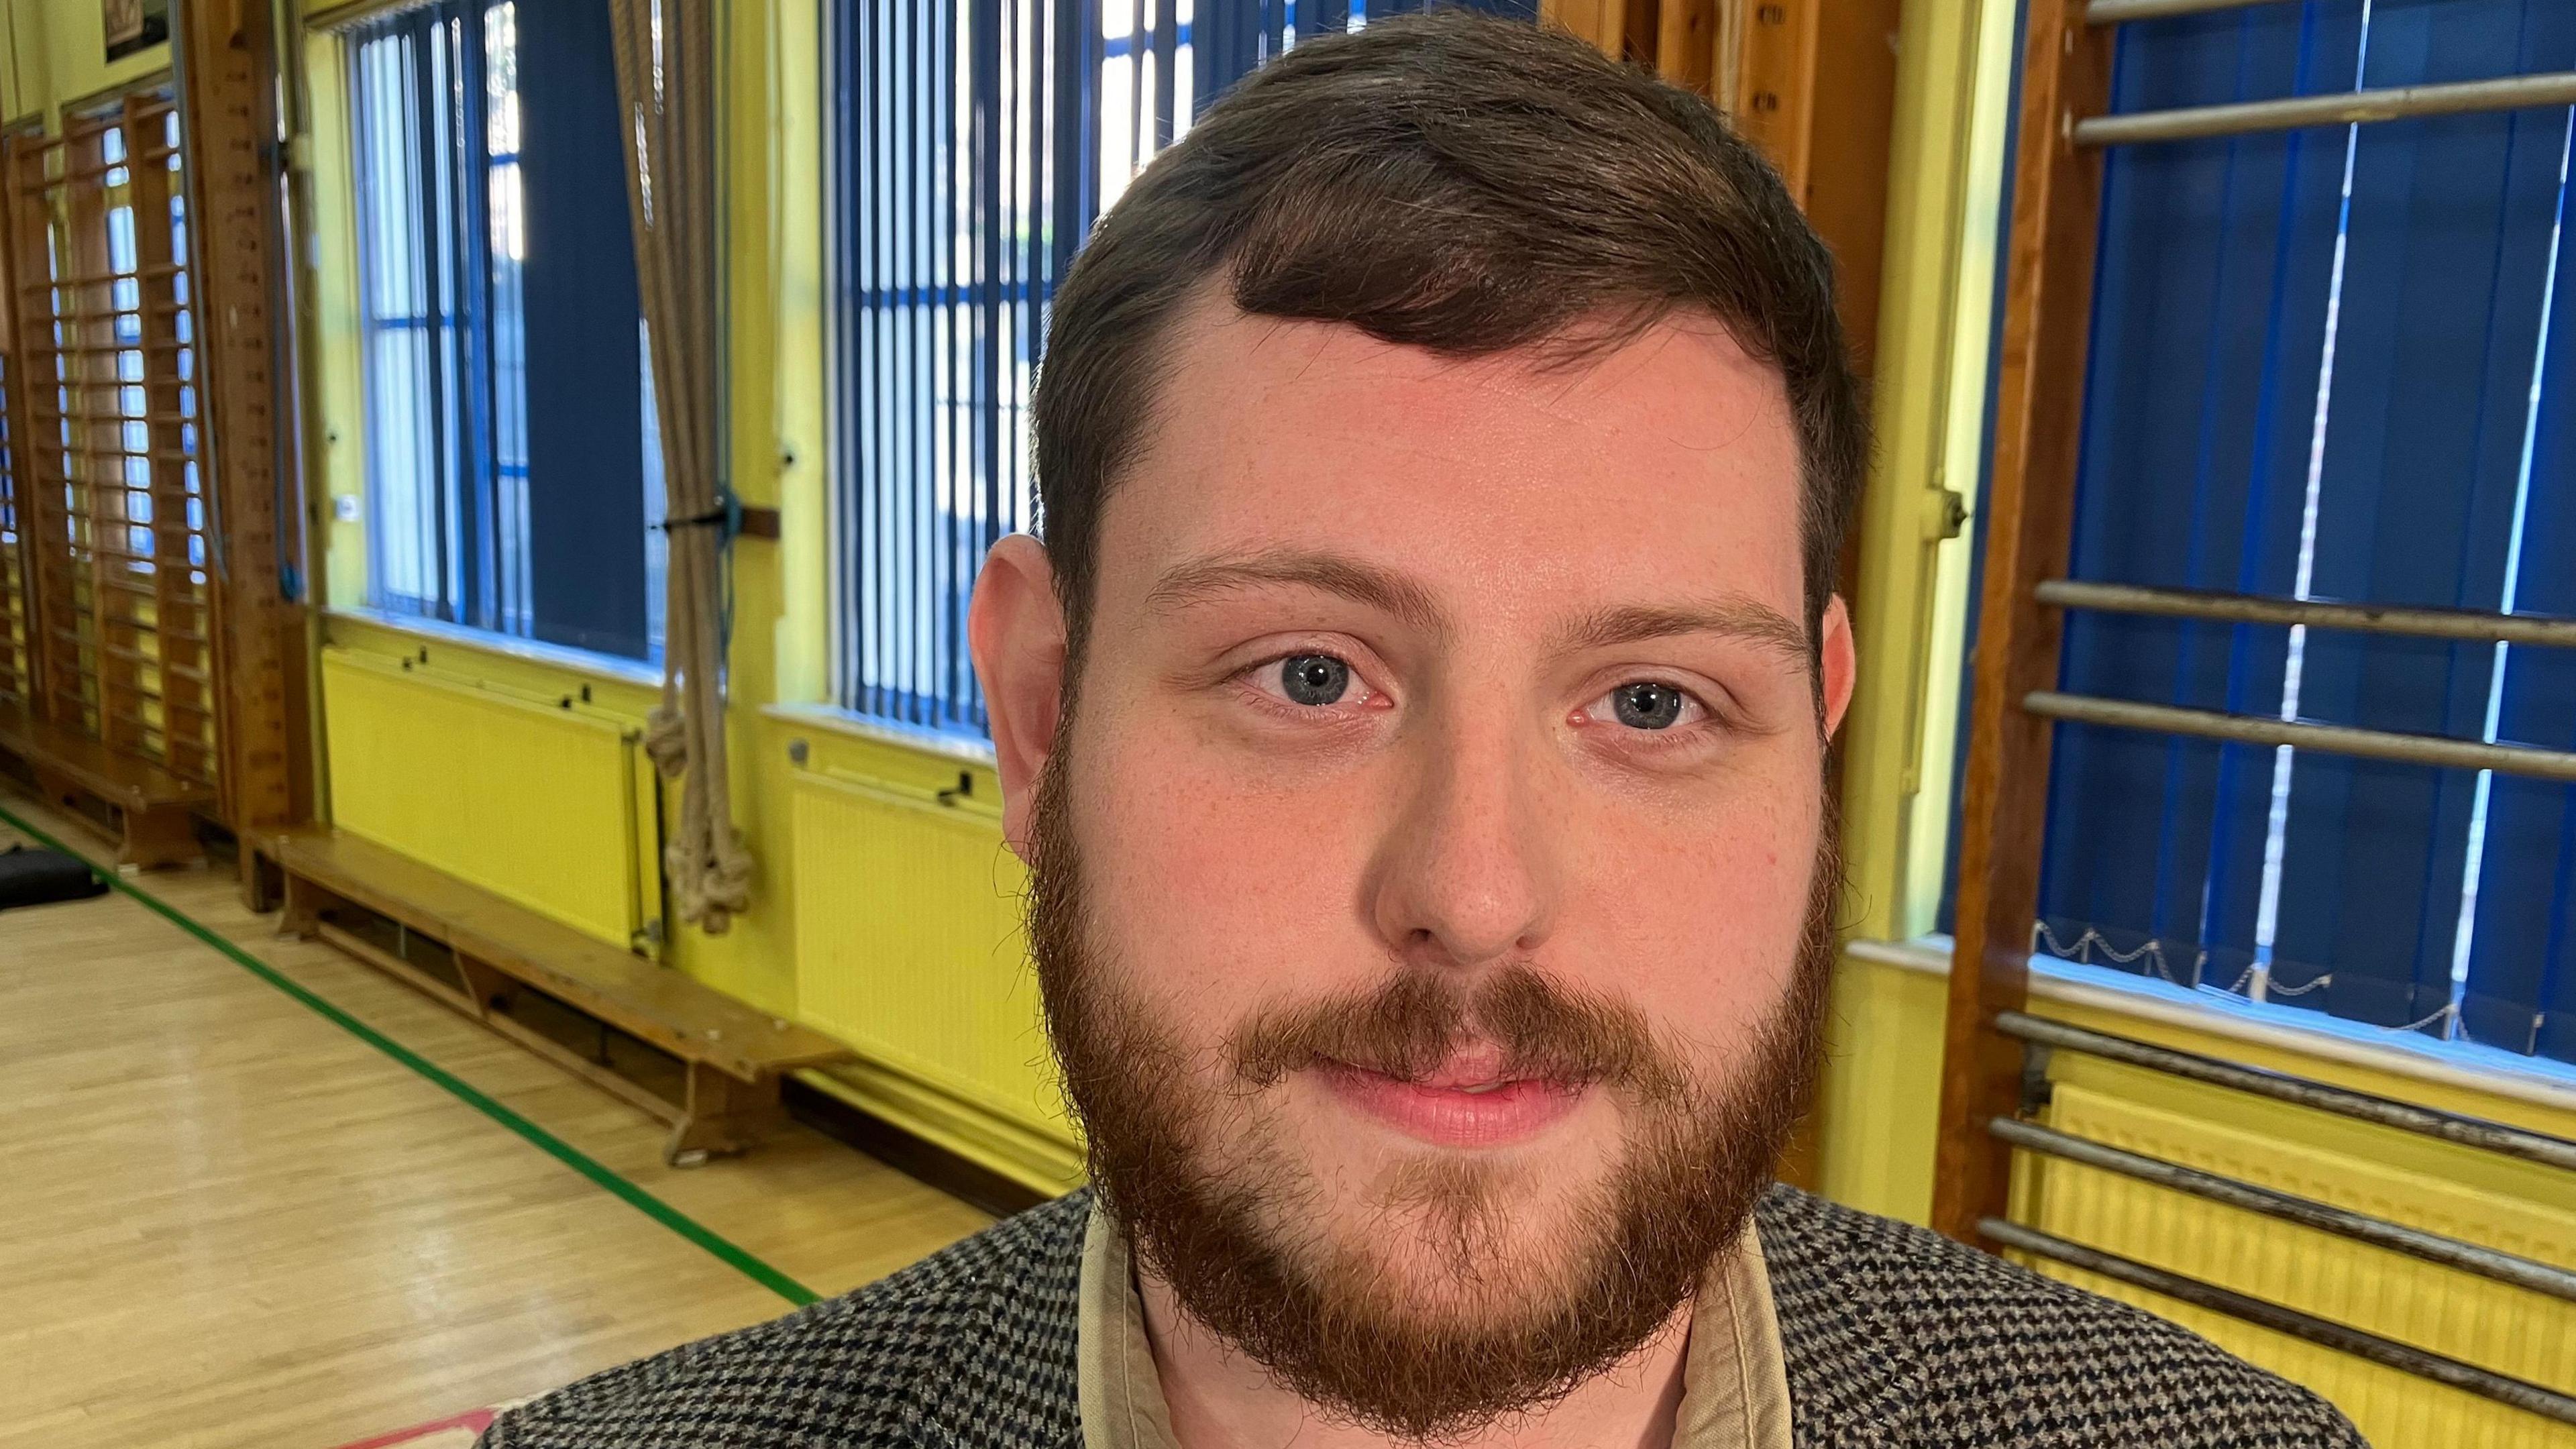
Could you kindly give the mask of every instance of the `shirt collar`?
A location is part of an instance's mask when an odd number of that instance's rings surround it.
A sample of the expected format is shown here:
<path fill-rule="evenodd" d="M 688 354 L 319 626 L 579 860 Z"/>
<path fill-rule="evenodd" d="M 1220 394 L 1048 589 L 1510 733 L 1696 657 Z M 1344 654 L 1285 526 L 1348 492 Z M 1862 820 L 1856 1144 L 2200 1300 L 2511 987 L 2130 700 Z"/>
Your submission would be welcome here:
<path fill-rule="evenodd" d="M 1784 1357 L 1759 1231 L 1749 1217 L 1738 1242 L 1710 1265 L 1695 1305 L 1684 1365 L 1684 1392 L 1677 1411 L 1673 1449 L 1791 1449 L 1791 1412 Z M 1127 1240 L 1096 1197 L 1089 1214 L 1081 1265 L 1078 1332 L 1079 1397 L 1084 1449 L 1177 1449 L 1149 1340 Z"/>

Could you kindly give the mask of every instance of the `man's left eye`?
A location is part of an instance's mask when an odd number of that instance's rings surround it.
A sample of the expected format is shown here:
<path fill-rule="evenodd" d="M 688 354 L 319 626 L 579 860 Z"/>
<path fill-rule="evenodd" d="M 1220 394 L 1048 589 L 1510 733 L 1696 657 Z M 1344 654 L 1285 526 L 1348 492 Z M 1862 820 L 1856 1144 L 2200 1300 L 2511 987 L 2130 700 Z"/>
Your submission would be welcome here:
<path fill-rule="evenodd" d="M 1669 729 L 1681 720 L 1685 711 L 1697 703 L 1678 687 L 1658 681 L 1639 680 L 1623 683 L 1610 691 L 1591 713 L 1611 717 L 1621 724 L 1639 730 L 1660 731 Z"/>

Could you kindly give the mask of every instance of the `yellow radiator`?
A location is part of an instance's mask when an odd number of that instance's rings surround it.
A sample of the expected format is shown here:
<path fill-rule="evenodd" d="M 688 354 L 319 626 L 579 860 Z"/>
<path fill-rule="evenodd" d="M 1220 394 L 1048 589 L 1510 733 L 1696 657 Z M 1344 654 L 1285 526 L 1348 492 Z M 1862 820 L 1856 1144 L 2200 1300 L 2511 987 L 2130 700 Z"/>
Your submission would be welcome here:
<path fill-rule="evenodd" d="M 2019 1155 L 2014 1217 L 2048 1232 L 2562 1391 L 2576 1388 L 2576 1305 L 2065 1160 Z M 2061 1055 L 2046 1122 L 2062 1131 L 2559 1265 L 2576 1261 L 2576 1204 L 2568 1201 L 2564 1173 L 2109 1064 Z M 2576 1449 L 2576 1431 L 2462 1391 L 2076 1270 L 2045 1263 L 2043 1271 L 2167 1316 L 2336 1402 L 2379 1449 Z"/>
<path fill-rule="evenodd" d="M 1003 846 L 997 810 L 978 800 L 941 801 L 934 791 L 856 772 L 800 769 L 794 773 L 793 850 L 798 869 L 794 898 L 799 1010 L 803 1021 L 848 1043 L 863 1059 L 858 1067 L 833 1072 L 858 1105 L 950 1149 L 1040 1189 L 1061 1190 L 1076 1180 L 1078 1156 L 1041 1025 L 1038 993 L 1017 918 L 1025 871 Z"/>
<path fill-rule="evenodd" d="M 659 943 L 659 831 L 650 769 L 642 766 L 632 725 L 580 707 L 548 704 L 369 653 L 333 647 L 323 652 L 322 677 L 333 823 L 351 832 L 621 947 Z"/>

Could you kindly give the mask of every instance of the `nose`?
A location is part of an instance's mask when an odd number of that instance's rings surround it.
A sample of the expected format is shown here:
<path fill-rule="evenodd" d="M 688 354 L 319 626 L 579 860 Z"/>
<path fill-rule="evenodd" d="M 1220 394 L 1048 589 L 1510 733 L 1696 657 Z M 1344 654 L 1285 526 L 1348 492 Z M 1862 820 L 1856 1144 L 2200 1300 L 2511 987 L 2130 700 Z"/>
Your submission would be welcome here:
<path fill-rule="evenodd" d="M 1407 778 L 1367 880 L 1374 926 L 1398 960 L 1464 970 L 1499 963 L 1536 950 L 1549 934 L 1558 903 L 1556 846 L 1566 824 L 1547 800 L 1536 734 L 1491 710 L 1417 720 L 1418 734 L 1404 753 Z"/>

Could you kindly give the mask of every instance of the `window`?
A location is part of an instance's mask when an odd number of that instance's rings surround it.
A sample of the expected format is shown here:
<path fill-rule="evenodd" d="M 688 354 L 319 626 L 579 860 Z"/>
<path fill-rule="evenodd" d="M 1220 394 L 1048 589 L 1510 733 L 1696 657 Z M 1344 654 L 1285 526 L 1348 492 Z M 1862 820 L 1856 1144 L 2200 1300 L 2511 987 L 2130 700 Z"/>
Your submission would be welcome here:
<path fill-rule="evenodd" d="M 367 442 L 369 604 L 387 610 L 629 658 L 658 658 L 662 635 L 662 476 L 634 266 L 606 0 L 519 7 L 510 0 L 445 0 L 370 21 L 348 32 Z"/>
<path fill-rule="evenodd" d="M 1304 9 L 1270 0 L 956 0 L 861 0 L 827 7 L 834 120 L 830 139 L 836 691 L 844 708 L 918 727 L 981 737 L 989 726 L 964 643 L 965 611 L 976 569 L 996 538 L 1033 523 L 1029 392 L 1052 292 L 1093 221 L 1151 156 L 1228 85 L 1299 39 L 1421 6 L 1328 3 Z M 1535 5 L 1501 0 L 1490 7 L 1532 18 Z"/>
<path fill-rule="evenodd" d="M 2124 148 L 2108 154 L 2072 570 L 2083 581 L 2576 617 L 2576 323 L 2562 238 L 2576 112 L 2560 106 Z M 2538 778 L 2060 724 L 2053 765 L 2037 949 L 2375 1026 L 2576 1063 L 2576 788 Z M 2576 654 L 2563 649 L 2077 612 L 2068 615 L 2062 688 L 2083 694 L 2563 750 L 2576 746 Z M 2576 10 L 2543 0 L 2465 0 L 2440 7 L 2262 7 L 2123 27 L 2114 90 L 2121 112 L 2576 69 Z"/>

